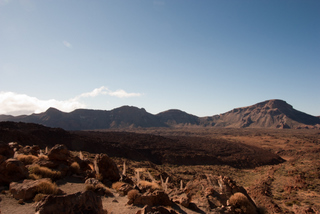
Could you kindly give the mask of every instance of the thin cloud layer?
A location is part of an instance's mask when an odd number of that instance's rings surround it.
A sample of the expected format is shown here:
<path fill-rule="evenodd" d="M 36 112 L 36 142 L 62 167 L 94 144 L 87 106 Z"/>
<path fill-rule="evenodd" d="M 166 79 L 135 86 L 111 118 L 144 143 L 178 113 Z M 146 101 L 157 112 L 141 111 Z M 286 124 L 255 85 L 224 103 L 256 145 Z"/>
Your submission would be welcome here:
<path fill-rule="evenodd" d="M 64 46 L 66 46 L 68 48 L 72 48 L 72 45 L 68 42 L 67 41 L 63 41 Z"/>
<path fill-rule="evenodd" d="M 47 110 L 48 108 L 53 107 L 58 109 L 62 111 L 69 112 L 79 108 L 84 108 L 87 106 L 80 98 L 95 97 L 101 95 L 106 95 L 113 96 L 121 98 L 136 97 L 142 95 L 139 93 L 129 93 L 123 90 L 112 91 L 107 88 L 103 86 L 95 89 L 93 91 L 84 93 L 79 95 L 74 98 L 67 100 L 61 101 L 53 99 L 45 100 L 41 100 L 35 97 L 32 97 L 25 94 L 20 94 L 12 92 L 0 92 L 0 114 L 12 115 L 17 116 L 17 115 L 37 113 L 43 112 Z"/>
<path fill-rule="evenodd" d="M 120 98 L 138 97 L 142 95 L 143 94 L 137 93 L 129 93 L 121 89 L 120 90 L 112 91 L 107 88 L 108 87 L 103 86 L 102 87 L 94 89 L 94 90 L 90 92 L 84 93 L 76 97 L 78 99 L 80 99 L 82 97 L 95 97 L 99 95 L 108 95 Z"/>
<path fill-rule="evenodd" d="M 0 114 L 18 115 L 25 114 L 38 113 L 42 112 L 46 110 L 50 107 L 54 107 L 63 111 L 71 111 L 78 108 L 84 108 L 86 105 L 76 100 L 61 101 L 53 99 L 45 100 L 41 100 L 35 97 L 32 97 L 25 94 L 19 94 L 12 92 L 0 92 Z"/>

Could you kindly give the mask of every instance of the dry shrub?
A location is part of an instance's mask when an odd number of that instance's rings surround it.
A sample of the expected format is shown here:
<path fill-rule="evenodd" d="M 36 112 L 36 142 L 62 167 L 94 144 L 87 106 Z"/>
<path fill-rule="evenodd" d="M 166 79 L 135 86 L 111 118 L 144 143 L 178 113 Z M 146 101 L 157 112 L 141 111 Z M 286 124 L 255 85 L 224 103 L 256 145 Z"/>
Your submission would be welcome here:
<path fill-rule="evenodd" d="M 38 155 L 39 160 L 48 160 L 49 159 L 47 155 L 41 154 Z"/>
<path fill-rule="evenodd" d="M 32 155 L 18 154 L 16 157 L 18 160 L 22 162 L 26 165 L 32 164 L 32 163 L 36 162 L 39 158 L 36 156 Z"/>
<path fill-rule="evenodd" d="M 101 194 L 104 195 L 113 196 L 113 194 L 110 190 L 110 189 L 105 186 L 101 183 L 99 183 L 95 185 L 91 184 L 87 184 L 85 188 L 87 192 L 88 191 L 92 191 L 95 192 L 99 194 L 99 193 L 103 193 Z"/>
<path fill-rule="evenodd" d="M 140 194 L 138 190 L 134 189 L 133 189 L 129 191 L 127 195 L 127 196 L 130 201 L 134 201 Z"/>
<path fill-rule="evenodd" d="M 29 178 L 34 180 L 38 180 L 42 178 L 42 176 L 32 173 L 33 174 L 29 174 Z"/>
<path fill-rule="evenodd" d="M 256 208 L 252 203 L 243 193 L 238 192 L 236 193 L 230 197 L 229 202 L 229 204 L 235 207 L 236 208 L 240 208 L 243 213 L 252 214 L 256 214 L 257 212 Z"/>
<path fill-rule="evenodd" d="M 126 184 L 123 182 L 116 182 L 112 184 L 112 189 L 118 190 L 124 185 Z"/>
<path fill-rule="evenodd" d="M 46 194 L 38 193 L 34 198 L 33 200 L 36 202 L 38 202 L 44 198 L 44 197 L 48 195 Z"/>
<path fill-rule="evenodd" d="M 70 166 L 70 168 L 71 172 L 75 174 L 79 174 L 80 172 L 80 166 L 77 162 L 73 162 Z"/>
<path fill-rule="evenodd" d="M 37 191 L 38 193 L 47 194 L 51 194 L 55 195 L 59 194 L 59 190 L 56 184 L 51 182 L 52 181 L 45 180 L 47 181 L 42 181 L 37 187 Z"/>
<path fill-rule="evenodd" d="M 103 179 L 103 175 L 99 173 L 96 174 L 96 179 L 100 181 L 104 180 Z"/>
<path fill-rule="evenodd" d="M 61 172 L 59 171 L 55 171 L 50 169 L 46 167 L 42 167 L 36 164 L 30 167 L 29 168 L 29 174 L 34 174 L 42 178 L 51 178 L 53 180 L 57 179 L 61 177 Z"/>
<path fill-rule="evenodd" d="M 142 180 L 138 182 L 137 186 L 144 192 L 148 190 L 149 190 L 153 191 L 162 189 L 159 184 L 158 184 L 154 182 L 151 182 Z"/>

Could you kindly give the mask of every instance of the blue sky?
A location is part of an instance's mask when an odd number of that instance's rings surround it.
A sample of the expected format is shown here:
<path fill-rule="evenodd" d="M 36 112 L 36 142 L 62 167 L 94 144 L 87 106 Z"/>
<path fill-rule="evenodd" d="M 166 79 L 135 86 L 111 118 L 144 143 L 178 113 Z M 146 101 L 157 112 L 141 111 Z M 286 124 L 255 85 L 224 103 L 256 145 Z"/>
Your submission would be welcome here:
<path fill-rule="evenodd" d="M 26 114 L 42 112 L 51 106 L 67 112 L 77 108 L 83 108 L 109 110 L 125 105 L 136 106 L 154 114 L 170 109 L 179 109 L 198 116 L 209 116 L 270 99 L 284 99 L 296 109 L 314 115 L 320 115 L 320 1 L 316 0 L 255 0 L 123 0 L 0 0 L 0 114 Z"/>

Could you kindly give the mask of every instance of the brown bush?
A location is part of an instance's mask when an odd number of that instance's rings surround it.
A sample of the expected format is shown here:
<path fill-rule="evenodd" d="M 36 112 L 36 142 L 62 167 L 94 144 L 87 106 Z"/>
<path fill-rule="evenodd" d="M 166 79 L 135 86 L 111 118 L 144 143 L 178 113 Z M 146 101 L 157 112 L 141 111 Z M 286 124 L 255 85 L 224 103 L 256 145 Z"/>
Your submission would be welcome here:
<path fill-rule="evenodd" d="M 128 199 L 133 202 L 140 194 L 138 190 L 134 189 L 133 189 L 129 191 L 127 195 Z"/>
<path fill-rule="evenodd" d="M 44 198 L 44 197 L 48 195 L 46 194 L 38 193 L 34 198 L 33 200 L 36 202 L 38 202 Z"/>
<path fill-rule="evenodd" d="M 44 181 L 40 183 L 37 187 L 37 191 L 38 193 L 47 194 L 51 194 L 55 195 L 59 194 L 59 190 L 56 184 L 49 181 Z"/>
<path fill-rule="evenodd" d="M 46 167 L 42 167 L 36 164 L 30 167 L 29 168 L 29 174 L 34 174 L 42 178 L 51 178 L 53 180 L 57 179 L 61 177 L 61 172 L 59 171 L 55 171 L 50 169 Z"/>
<path fill-rule="evenodd" d="M 159 184 L 158 184 L 154 182 L 151 182 L 142 180 L 138 182 L 137 186 L 144 192 L 148 190 L 151 190 L 152 192 L 156 190 L 160 190 L 162 189 Z"/>
<path fill-rule="evenodd" d="M 125 183 L 123 182 L 118 181 L 120 182 L 116 182 L 112 184 L 112 188 L 116 190 L 119 190 L 121 186 L 125 185 Z"/>
<path fill-rule="evenodd" d="M 230 197 L 229 202 L 230 205 L 235 207 L 237 210 L 237 208 L 241 210 L 243 213 L 252 214 L 256 214 L 257 212 L 256 208 L 243 193 L 238 192 L 236 193 Z"/>
<path fill-rule="evenodd" d="M 100 192 L 102 196 L 103 195 L 113 196 L 113 193 L 110 191 L 111 190 L 102 184 L 100 183 L 95 185 L 93 184 L 87 184 L 85 188 L 87 192 L 88 191 L 92 191 L 97 193 L 99 194 Z"/>
<path fill-rule="evenodd" d="M 77 162 L 73 162 L 70 166 L 70 168 L 71 172 L 75 174 L 79 174 L 80 172 L 80 166 Z"/>
<path fill-rule="evenodd" d="M 32 155 L 19 154 L 16 158 L 20 161 L 24 163 L 26 165 L 32 164 L 32 163 L 36 162 L 39 158 L 36 156 Z"/>

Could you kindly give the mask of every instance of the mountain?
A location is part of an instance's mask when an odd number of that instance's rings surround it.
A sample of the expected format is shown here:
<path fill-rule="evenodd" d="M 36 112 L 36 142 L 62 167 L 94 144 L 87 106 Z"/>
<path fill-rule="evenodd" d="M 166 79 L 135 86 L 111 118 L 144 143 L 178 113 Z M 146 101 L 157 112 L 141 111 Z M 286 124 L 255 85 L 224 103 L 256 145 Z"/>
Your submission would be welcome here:
<path fill-rule="evenodd" d="M 210 117 L 203 118 L 202 121 L 203 124 L 218 127 L 225 127 L 244 128 L 248 127 L 255 128 L 301 128 L 307 126 L 314 126 L 320 124 L 320 120 L 318 117 L 312 116 L 294 109 L 291 105 L 282 100 L 273 99 L 275 100 L 269 100 L 262 102 L 256 104 L 248 107 L 237 108 L 223 114 Z"/>
<path fill-rule="evenodd" d="M 141 127 L 145 128 L 150 127 L 163 127 L 182 126 L 189 125 L 198 126 L 242 128 L 320 128 L 320 118 L 312 116 L 297 110 L 283 100 L 278 100 L 274 99 L 261 102 L 251 106 L 234 109 L 223 114 L 205 117 L 198 117 L 180 110 L 174 109 L 168 110 L 155 115 L 149 113 L 144 109 L 131 106 L 123 106 L 109 111 L 103 110 L 78 109 L 69 113 L 62 112 L 54 108 L 50 108 L 45 112 L 39 114 L 25 115 L 15 117 L 8 115 L 0 115 L 0 121 L 5 121 L 24 122 L 41 124 L 50 127 L 58 127 L 67 130 L 88 130 L 101 129 L 120 128 Z"/>
<path fill-rule="evenodd" d="M 180 124 L 187 125 L 199 125 L 200 123 L 200 118 L 196 116 L 192 115 L 180 110 L 174 109 L 170 110 L 168 110 L 160 113 L 156 115 L 162 123 L 164 123 L 170 125 L 176 125 Z"/>
<path fill-rule="evenodd" d="M 168 126 L 164 123 L 160 122 L 158 118 L 154 115 L 149 113 L 144 109 L 140 109 L 136 107 L 126 106 L 122 106 L 122 107 L 114 109 L 110 111 L 100 110 L 78 109 L 73 111 L 69 113 L 62 112 L 54 108 L 50 108 L 45 112 L 37 114 L 33 114 L 28 116 L 20 116 L 14 117 L 6 115 L 0 115 L 0 121 L 5 121 L 24 122 L 41 124 L 50 127 L 57 127 L 62 128 L 66 130 L 86 130 L 103 129 L 116 128 L 139 127 L 164 127 Z"/>

